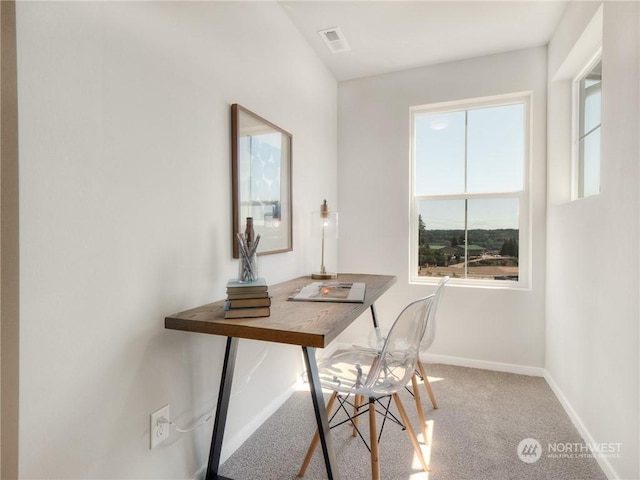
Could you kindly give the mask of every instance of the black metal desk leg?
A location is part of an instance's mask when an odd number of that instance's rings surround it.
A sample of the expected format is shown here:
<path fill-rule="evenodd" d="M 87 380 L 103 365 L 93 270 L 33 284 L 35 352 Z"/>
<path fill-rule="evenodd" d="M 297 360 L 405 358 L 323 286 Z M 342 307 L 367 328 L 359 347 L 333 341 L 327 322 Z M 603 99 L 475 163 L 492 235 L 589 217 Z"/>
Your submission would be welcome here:
<path fill-rule="evenodd" d="M 337 466 L 326 413 L 326 409 L 318 372 L 314 348 L 302 346 L 306 366 L 317 425 L 328 477 L 329 480 L 338 480 L 340 477 L 337 470 Z"/>
<path fill-rule="evenodd" d="M 374 328 L 380 327 L 379 326 L 377 316 L 375 308 L 375 304 L 371 304 L 370 308 L 372 316 L 372 320 Z"/>
<path fill-rule="evenodd" d="M 236 358 L 238 343 L 238 338 L 232 337 L 228 337 L 226 347 L 223 367 L 222 372 L 213 433 L 207 470 L 205 480 L 212 480 L 218 479 L 218 473 L 220 462 L 221 452 L 231 390 Z"/>

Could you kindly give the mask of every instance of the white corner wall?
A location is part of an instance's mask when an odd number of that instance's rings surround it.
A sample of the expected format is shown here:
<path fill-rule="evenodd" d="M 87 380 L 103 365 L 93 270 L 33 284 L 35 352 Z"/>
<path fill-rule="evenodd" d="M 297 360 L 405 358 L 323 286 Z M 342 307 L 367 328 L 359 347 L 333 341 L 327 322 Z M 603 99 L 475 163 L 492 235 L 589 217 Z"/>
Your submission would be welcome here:
<path fill-rule="evenodd" d="M 339 83 L 339 188 L 341 224 L 339 248 L 339 263 L 342 271 L 373 271 L 398 276 L 398 284 L 377 303 L 382 323 L 389 326 L 403 305 L 412 299 L 433 291 L 434 287 L 409 284 L 410 126 L 409 108 L 413 106 L 526 91 L 532 91 L 533 128 L 531 165 L 532 281 L 530 290 L 489 289 L 458 286 L 448 287 L 439 306 L 438 333 L 430 353 L 447 356 L 447 362 L 468 363 L 515 371 L 540 373 L 544 363 L 545 228 L 546 136 L 546 46 L 343 82 Z M 365 334 L 369 321 L 358 321 L 341 337 L 346 341 Z"/>
<path fill-rule="evenodd" d="M 293 133 L 294 251 L 260 258 L 261 273 L 272 284 L 308 272 L 316 266 L 307 261 L 309 228 L 304 218 L 324 199 L 337 204 L 337 83 L 275 2 L 19 2 L 17 7 L 20 179 L 20 478 L 109 479 L 132 478 L 191 478 L 207 461 L 212 424 L 188 435 L 172 432 L 168 443 L 149 451 L 149 414 L 169 402 L 174 421 L 186 427 L 215 406 L 225 339 L 164 330 L 164 316 L 224 297 L 226 280 L 236 274 L 237 263 L 231 258 L 230 105 L 237 102 Z M 299 349 L 241 340 L 225 444 L 237 445 L 265 412 L 277 405 L 302 369 Z"/>
<path fill-rule="evenodd" d="M 639 142 L 640 80 L 640 4 L 633 2 L 602 1 L 602 58 L 603 80 L 601 195 L 570 202 L 571 156 L 570 132 L 571 120 L 570 80 L 558 78 L 558 73 L 573 52 L 587 26 L 600 6 L 599 2 L 570 2 L 549 46 L 549 80 L 548 179 L 549 191 L 547 236 L 546 367 L 552 384 L 587 441 L 598 443 L 622 443 L 621 458 L 604 458 L 599 461 L 610 478 L 640 479 L 639 451 L 640 421 L 639 294 L 639 231 L 640 209 L 638 189 L 640 148 Z"/>

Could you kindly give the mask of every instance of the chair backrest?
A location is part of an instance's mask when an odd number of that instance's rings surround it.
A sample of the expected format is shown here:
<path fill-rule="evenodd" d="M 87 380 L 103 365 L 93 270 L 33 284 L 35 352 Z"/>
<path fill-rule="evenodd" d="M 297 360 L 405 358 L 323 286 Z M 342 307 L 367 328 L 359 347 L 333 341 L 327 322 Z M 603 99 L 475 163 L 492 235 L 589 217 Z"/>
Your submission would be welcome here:
<path fill-rule="evenodd" d="M 425 333 L 420 345 L 420 350 L 423 351 L 429 348 L 435 339 L 436 329 L 436 315 L 438 303 L 444 289 L 444 285 L 449 281 L 450 277 L 445 276 L 439 282 L 435 292 L 432 306 L 429 313 L 429 318 Z"/>
<path fill-rule="evenodd" d="M 393 393 L 406 385 L 414 371 L 421 341 L 424 335 L 429 319 L 429 313 L 436 295 L 431 295 L 415 301 L 406 306 L 399 314 L 389 332 L 379 355 L 377 364 L 373 366 L 367 378 L 365 387 L 380 393 Z"/>

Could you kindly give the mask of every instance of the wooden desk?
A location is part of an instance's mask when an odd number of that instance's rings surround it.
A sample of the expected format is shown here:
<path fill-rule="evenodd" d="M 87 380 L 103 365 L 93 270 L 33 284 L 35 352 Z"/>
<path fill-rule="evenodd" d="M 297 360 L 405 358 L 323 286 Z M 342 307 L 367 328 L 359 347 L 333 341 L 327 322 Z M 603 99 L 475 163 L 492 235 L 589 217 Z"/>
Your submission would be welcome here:
<path fill-rule="evenodd" d="M 358 317 L 367 310 L 371 309 L 374 326 L 378 326 L 373 303 L 396 282 L 396 277 L 386 275 L 340 274 L 338 280 L 344 282 L 366 282 L 365 303 L 292 302 L 286 300 L 296 289 L 313 281 L 308 276 L 269 286 L 269 291 L 272 297 L 271 316 L 253 319 L 224 319 L 224 300 L 205 305 L 169 316 L 165 318 L 165 328 L 227 336 L 227 341 L 207 472 L 205 480 L 228 480 L 218 474 L 222 445 L 237 351 L 238 339 L 242 338 L 302 346 L 327 473 L 330 480 L 339 478 L 325 410 L 324 399 L 319 379 L 314 348 L 325 348 Z"/>

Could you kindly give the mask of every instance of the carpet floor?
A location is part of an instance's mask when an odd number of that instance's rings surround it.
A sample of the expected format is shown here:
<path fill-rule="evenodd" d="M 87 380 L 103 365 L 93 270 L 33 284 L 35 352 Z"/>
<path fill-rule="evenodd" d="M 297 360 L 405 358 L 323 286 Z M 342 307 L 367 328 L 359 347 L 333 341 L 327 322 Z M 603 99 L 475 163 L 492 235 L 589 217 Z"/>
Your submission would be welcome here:
<path fill-rule="evenodd" d="M 437 364 L 431 364 L 426 367 L 440 409 L 433 409 L 421 383 L 421 391 L 430 442 L 426 444 L 420 433 L 413 397 L 405 390 L 401 396 L 430 467 L 429 472 L 424 472 L 415 456 L 407 434 L 397 425 L 387 422 L 380 443 L 380 466 L 382 480 L 498 480 L 502 479 L 607 480 L 592 453 L 583 451 L 584 442 L 543 378 Z M 295 478 L 315 430 L 311 399 L 308 391 L 295 392 L 222 466 L 220 473 L 236 480 L 286 480 Z M 339 469 L 344 480 L 370 479 L 370 458 L 368 450 L 359 437 L 352 437 L 350 425 L 346 424 L 331 430 Z M 318 448 L 304 478 L 310 480 L 327 479 L 321 452 Z M 363 436 L 368 439 L 368 418 L 363 414 L 360 424 Z M 520 454 L 535 452 L 540 459 L 532 463 L 532 455 L 521 457 L 530 462 L 522 461 Z M 529 440 L 519 447 L 524 439 L 535 439 L 541 446 L 533 451 L 535 443 Z"/>

